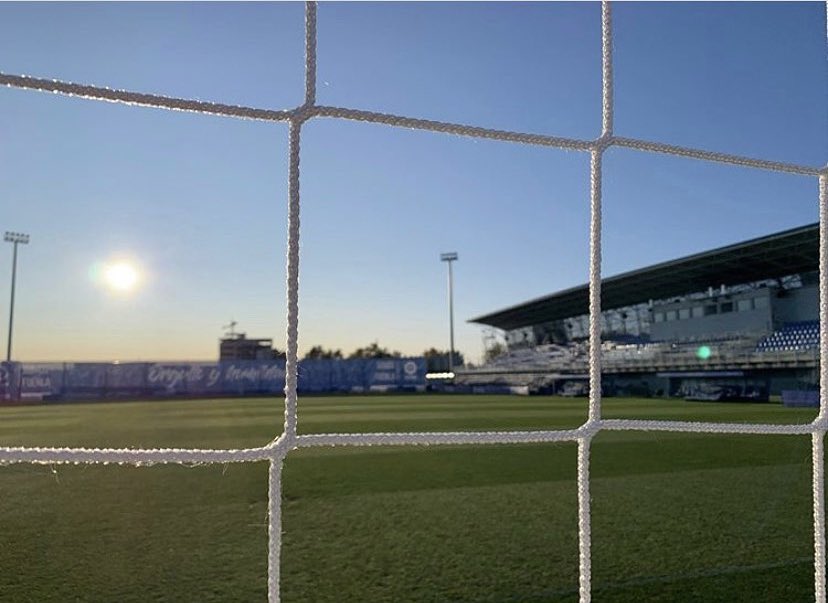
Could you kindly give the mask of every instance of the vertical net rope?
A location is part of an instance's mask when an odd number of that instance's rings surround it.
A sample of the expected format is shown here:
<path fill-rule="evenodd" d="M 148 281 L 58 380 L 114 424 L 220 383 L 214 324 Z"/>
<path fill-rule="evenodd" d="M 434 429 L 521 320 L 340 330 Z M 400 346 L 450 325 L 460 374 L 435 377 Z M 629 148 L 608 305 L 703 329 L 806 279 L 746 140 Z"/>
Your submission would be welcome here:
<path fill-rule="evenodd" d="M 824 436 L 828 427 L 828 365 L 822 360 L 828 356 L 828 166 L 817 167 L 772 161 L 630 138 L 615 137 L 613 131 L 612 19 L 610 2 L 601 1 L 602 55 L 602 126 L 599 138 L 588 140 L 509 131 L 346 108 L 316 104 L 316 2 L 305 3 L 305 98 L 302 105 L 293 109 L 277 110 L 199 101 L 12 74 L 0 73 L 0 84 L 14 88 L 53 93 L 115 103 L 270 122 L 287 122 L 289 129 L 286 374 L 283 433 L 266 446 L 238 449 L 0 447 L 0 464 L 26 463 L 45 464 L 118 464 L 140 466 L 163 464 L 200 464 L 269 461 L 268 508 L 268 598 L 271 603 L 280 601 L 281 504 L 282 494 L 281 474 L 284 458 L 293 449 L 318 446 L 427 445 L 471 445 L 564 442 L 578 443 L 577 470 L 580 602 L 591 601 L 590 444 L 599 431 L 656 431 L 728 434 L 810 435 L 812 443 L 815 601 L 826 603 L 825 555 Z M 590 177 L 589 342 L 590 390 L 588 420 L 576 430 L 501 431 L 298 434 L 297 357 L 299 314 L 300 156 L 301 133 L 304 122 L 319 118 L 343 119 L 462 136 L 590 153 Z M 612 146 L 817 178 L 820 224 L 820 257 L 819 300 L 820 326 L 820 410 L 815 420 L 807 424 L 766 424 L 608 419 L 601 418 L 601 351 L 600 342 L 601 280 L 602 157 Z"/>

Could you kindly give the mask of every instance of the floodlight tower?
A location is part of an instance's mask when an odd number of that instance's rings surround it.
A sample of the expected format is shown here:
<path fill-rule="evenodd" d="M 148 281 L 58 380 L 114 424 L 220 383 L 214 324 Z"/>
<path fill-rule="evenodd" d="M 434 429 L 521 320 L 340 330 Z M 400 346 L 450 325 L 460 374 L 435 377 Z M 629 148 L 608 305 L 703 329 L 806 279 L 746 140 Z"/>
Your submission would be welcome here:
<path fill-rule="evenodd" d="M 4 237 L 4 241 L 13 244 L 13 257 L 11 281 L 11 297 L 9 315 L 9 321 L 6 362 L 11 362 L 11 357 L 15 295 L 17 257 L 18 244 L 29 244 L 29 235 L 27 234 L 6 231 Z"/>
<path fill-rule="evenodd" d="M 453 279 L 452 262 L 458 260 L 458 254 L 454 251 L 440 254 L 440 260 L 448 263 L 448 291 L 449 311 L 450 333 L 449 373 L 454 373 L 454 328 L 453 305 Z"/>

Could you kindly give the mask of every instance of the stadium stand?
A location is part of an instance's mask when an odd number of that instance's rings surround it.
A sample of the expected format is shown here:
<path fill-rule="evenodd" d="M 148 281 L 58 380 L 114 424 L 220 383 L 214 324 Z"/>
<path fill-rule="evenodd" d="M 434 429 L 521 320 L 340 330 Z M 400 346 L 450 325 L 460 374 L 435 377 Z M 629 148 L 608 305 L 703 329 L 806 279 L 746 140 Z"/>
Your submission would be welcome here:
<path fill-rule="evenodd" d="M 810 389 L 817 385 L 819 332 L 817 279 L 818 261 L 818 224 L 812 224 L 659 264 L 605 279 L 602 288 L 602 369 L 611 393 L 613 383 L 623 390 L 631 382 L 648 383 L 648 390 L 704 399 L 755 399 L 757 389 L 777 394 L 783 390 Z M 588 285 L 583 285 L 504 309 L 470 321 L 499 329 L 507 345 L 506 352 L 477 369 L 457 371 L 455 385 L 487 383 L 528 387 L 530 391 L 584 395 L 584 378 L 588 371 L 589 347 L 585 329 L 588 312 Z"/>

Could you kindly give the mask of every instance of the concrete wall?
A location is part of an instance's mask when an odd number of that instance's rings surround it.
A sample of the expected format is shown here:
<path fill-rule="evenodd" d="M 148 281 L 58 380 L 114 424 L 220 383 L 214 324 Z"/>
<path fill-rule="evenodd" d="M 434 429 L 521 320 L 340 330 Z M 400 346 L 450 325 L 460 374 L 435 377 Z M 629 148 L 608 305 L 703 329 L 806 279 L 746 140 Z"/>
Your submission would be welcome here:
<path fill-rule="evenodd" d="M 720 336 L 727 333 L 744 332 L 753 332 L 759 334 L 769 334 L 773 329 L 773 325 L 771 309 L 773 304 L 771 289 L 759 289 L 754 291 L 730 295 L 719 295 L 702 299 L 666 304 L 659 304 L 653 308 L 653 320 L 651 324 L 651 339 L 658 341 L 665 341 Z M 715 306 L 717 313 L 698 316 L 708 306 Z M 745 300 L 752 308 L 748 310 L 739 310 L 739 302 Z M 728 303 L 732 307 L 732 311 L 722 312 Z M 682 311 L 691 315 L 686 318 L 680 318 Z M 658 321 L 656 314 L 664 316 L 666 320 Z M 674 312 L 676 320 L 667 320 Z"/>
<path fill-rule="evenodd" d="M 667 396 L 670 383 L 668 378 L 659 377 L 654 373 L 640 373 L 638 374 L 630 374 L 618 375 L 614 374 L 602 376 L 602 382 L 609 395 L 642 397 L 659 396 Z"/>
<path fill-rule="evenodd" d="M 770 391 L 771 395 L 781 395 L 782 390 L 796 390 L 814 388 L 818 388 L 819 378 L 818 369 L 783 369 L 781 370 L 769 372 Z"/>
<path fill-rule="evenodd" d="M 770 395 L 780 395 L 783 390 L 798 390 L 818 387 L 819 378 L 817 369 L 778 369 L 762 371 L 746 371 L 742 377 L 724 378 L 720 377 L 694 378 L 700 382 L 763 385 L 768 386 Z M 665 396 L 673 393 L 683 381 L 691 378 L 675 377 L 671 378 L 661 377 L 654 373 L 641 373 L 626 375 L 604 375 L 602 381 L 611 394 L 623 396 L 630 395 L 638 397 L 655 396 Z"/>
<path fill-rule="evenodd" d="M 772 301 L 773 321 L 778 329 L 784 323 L 819 319 L 818 289 L 816 286 L 806 286 L 801 288 L 784 291 L 783 295 L 774 297 Z"/>

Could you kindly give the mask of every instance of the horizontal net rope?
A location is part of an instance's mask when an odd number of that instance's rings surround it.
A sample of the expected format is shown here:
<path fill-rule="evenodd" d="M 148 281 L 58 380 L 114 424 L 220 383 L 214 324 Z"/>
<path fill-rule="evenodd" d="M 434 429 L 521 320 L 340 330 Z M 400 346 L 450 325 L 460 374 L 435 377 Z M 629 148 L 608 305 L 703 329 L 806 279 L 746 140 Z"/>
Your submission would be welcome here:
<path fill-rule="evenodd" d="M 541 134 L 515 132 L 454 123 L 402 116 L 394 114 L 336 107 L 317 106 L 312 114 L 319 117 L 334 118 L 386 125 L 403 128 L 436 132 L 476 138 L 487 139 L 531 145 L 552 147 L 567 150 L 589 151 L 593 148 L 594 142 L 587 140 L 559 137 Z"/>
<path fill-rule="evenodd" d="M 544 431 L 540 430 L 503 432 L 493 431 L 471 432 L 399 432 L 377 433 L 339 433 L 303 435 L 299 436 L 296 443 L 300 447 L 329 446 L 422 445 L 503 444 L 512 444 L 575 441 L 590 432 L 582 429 L 566 430 Z"/>
<path fill-rule="evenodd" d="M 270 460 L 283 456 L 290 447 L 432 445 L 485 444 L 515 444 L 569 441 L 574 442 L 603 430 L 610 431 L 665 431 L 707 434 L 803 435 L 828 430 L 823 424 L 766 424 L 639 420 L 625 419 L 604 419 L 585 423 L 577 428 L 556 430 L 472 431 L 436 432 L 329 433 L 296 435 L 290 445 L 283 435 L 270 446 L 238 449 L 135 448 L 20 447 L 0 447 L 0 464 L 27 463 L 58 464 L 90 463 L 153 464 L 216 464 Z"/>
<path fill-rule="evenodd" d="M 802 166 L 788 163 L 756 159 L 723 153 L 706 151 L 697 149 L 636 139 L 615 137 L 612 142 L 613 145 L 640 151 L 671 155 L 680 157 L 697 159 L 706 161 L 754 168 L 771 171 L 809 176 L 817 176 L 826 172 L 826 167 L 819 168 Z"/>
<path fill-rule="evenodd" d="M 223 450 L 174 448 L 140 449 L 124 448 L 118 449 L 108 448 L 52 447 L 0 447 L 0 464 L 27 463 L 54 464 L 74 464 L 85 463 L 150 465 L 159 464 L 209 464 L 259 461 L 272 459 L 279 454 L 277 446 L 266 446 L 265 447 Z"/>
<path fill-rule="evenodd" d="M 295 109 L 281 110 L 257 108 L 135 92 L 20 75 L 0 73 L 0 84 L 12 88 L 55 93 L 92 100 L 251 120 L 285 122 L 298 117 L 304 121 L 315 117 L 332 118 L 380 124 L 409 129 L 428 131 L 468 137 L 587 152 L 599 147 L 606 148 L 617 146 L 637 150 L 772 171 L 810 176 L 815 176 L 828 172 L 828 168 L 802 165 L 760 159 L 632 138 L 618 137 L 594 140 L 561 137 L 544 134 L 511 131 L 348 108 L 304 105 Z"/>
<path fill-rule="evenodd" d="M 802 424 L 760 424 L 738 423 L 695 422 L 683 421 L 657 421 L 622 419 L 603 419 L 600 424 L 601 430 L 624 431 L 667 431 L 691 433 L 726 434 L 801 435 L 817 432 L 823 432 L 827 429 L 821 424 L 812 423 Z"/>
<path fill-rule="evenodd" d="M 291 117 L 292 111 L 260 109 L 255 108 L 135 92 L 26 76 L 0 73 L 0 84 L 8 87 L 60 94 L 73 97 L 138 106 L 208 114 L 254 120 L 271 121 L 285 121 Z"/>
<path fill-rule="evenodd" d="M 287 122 L 289 127 L 286 371 L 283 434 L 267 446 L 233 450 L 165 448 L 151 449 L 114 448 L 0 447 L 0 464 L 20 463 L 67 464 L 111 463 L 139 466 L 159 464 L 204 464 L 269 461 L 268 486 L 268 599 L 279 602 L 282 497 L 281 470 L 285 456 L 295 448 L 321 446 L 512 444 L 555 442 L 578 442 L 577 472 L 579 548 L 579 590 L 581 603 L 591 601 L 590 447 L 593 437 L 601 431 L 654 431 L 723 434 L 811 435 L 813 476 L 814 562 L 815 601 L 826 602 L 825 573 L 824 436 L 827 427 L 828 365 L 820 361 L 820 410 L 817 420 L 808 424 L 763 424 L 607 419 L 601 418 L 601 239 L 602 157 L 609 148 L 616 147 L 818 178 L 820 218 L 820 277 L 819 281 L 820 355 L 825 359 L 828 347 L 828 166 L 814 167 L 734 155 L 631 138 L 617 137 L 613 134 L 614 111 L 612 57 L 612 26 L 610 2 L 604 0 L 601 5 L 602 71 L 602 107 L 601 136 L 593 141 L 503 130 L 316 104 L 317 3 L 305 3 L 305 100 L 295 109 L 274 110 L 184 99 L 18 75 L 0 73 L 0 84 L 13 88 L 47 92 L 93 100 L 251 120 Z M 301 130 L 306 121 L 316 118 L 333 118 L 419 130 L 590 153 L 590 242 L 589 275 L 590 291 L 589 364 L 590 392 L 587 422 L 575 429 L 523 431 L 500 431 L 298 434 L 298 402 L 297 383 L 299 304 L 300 166 Z"/>

